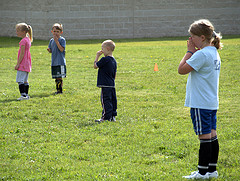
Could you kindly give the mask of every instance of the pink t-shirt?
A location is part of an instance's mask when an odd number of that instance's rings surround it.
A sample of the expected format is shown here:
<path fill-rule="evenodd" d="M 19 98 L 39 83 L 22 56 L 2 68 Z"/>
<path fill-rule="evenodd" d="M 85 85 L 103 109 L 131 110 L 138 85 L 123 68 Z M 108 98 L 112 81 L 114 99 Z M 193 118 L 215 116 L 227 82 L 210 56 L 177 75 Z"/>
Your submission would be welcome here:
<path fill-rule="evenodd" d="M 19 49 L 18 54 L 18 58 L 19 58 L 21 50 L 21 47 L 22 45 L 25 46 L 25 53 L 23 58 L 19 66 L 18 70 L 20 71 L 31 72 L 31 56 L 30 52 L 31 42 L 29 38 L 27 37 L 23 38 L 19 43 L 20 48 Z"/>

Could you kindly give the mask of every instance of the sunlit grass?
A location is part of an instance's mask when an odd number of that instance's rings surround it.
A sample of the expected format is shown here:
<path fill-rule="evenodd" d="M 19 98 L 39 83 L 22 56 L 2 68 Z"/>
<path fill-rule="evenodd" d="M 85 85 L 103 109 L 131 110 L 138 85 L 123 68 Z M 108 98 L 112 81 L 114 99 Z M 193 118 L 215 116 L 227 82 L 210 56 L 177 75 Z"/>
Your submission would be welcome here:
<path fill-rule="evenodd" d="M 118 63 L 116 86 L 118 102 L 118 114 L 116 123 L 108 122 L 97 124 L 93 121 L 101 116 L 100 91 L 96 86 L 97 71 L 93 67 L 93 63 L 96 53 L 101 47 L 102 40 L 67 41 L 66 53 L 67 67 L 67 77 L 64 81 L 64 94 L 55 96 L 55 83 L 50 73 L 51 56 L 47 51 L 48 41 L 42 41 L 34 40 L 31 49 L 33 69 L 29 77 L 31 100 L 19 102 L 15 100 L 19 97 L 18 85 L 15 81 L 16 75 L 15 67 L 17 55 L 19 38 L 0 38 L 0 152 L 0 179 L 5 180 L 181 180 L 183 175 L 189 174 L 197 168 L 199 142 L 193 131 L 188 108 L 184 108 L 185 90 L 187 76 L 180 76 L 177 72 L 178 65 L 186 50 L 186 38 L 180 38 L 174 38 L 115 40 L 116 48 L 114 55 Z M 240 176 L 239 152 L 240 136 L 239 128 L 240 124 L 239 102 L 240 36 L 234 36 L 223 39 L 224 46 L 223 50 L 219 51 L 222 61 L 220 80 L 220 108 L 218 112 L 218 134 L 220 145 L 220 151 L 218 167 L 219 175 L 219 180 L 238 180 Z M 155 63 L 157 63 L 159 71 L 153 72 Z"/>

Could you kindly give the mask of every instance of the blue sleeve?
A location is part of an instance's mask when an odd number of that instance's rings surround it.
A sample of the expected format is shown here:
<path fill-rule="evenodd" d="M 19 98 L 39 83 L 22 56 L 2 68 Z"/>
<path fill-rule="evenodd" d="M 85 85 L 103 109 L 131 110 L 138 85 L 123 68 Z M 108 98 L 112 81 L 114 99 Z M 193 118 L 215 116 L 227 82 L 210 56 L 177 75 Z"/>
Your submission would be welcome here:
<path fill-rule="evenodd" d="M 64 47 L 65 50 L 66 44 L 66 40 L 64 38 L 60 38 L 62 39 L 59 39 L 59 42 L 62 47 Z"/>
<path fill-rule="evenodd" d="M 104 57 L 103 57 L 95 64 L 100 68 L 102 68 L 108 61 L 109 60 Z"/>
<path fill-rule="evenodd" d="M 48 48 L 52 49 L 51 44 L 53 39 L 52 38 L 49 42 Z"/>
<path fill-rule="evenodd" d="M 200 51 L 198 51 L 191 56 L 190 59 L 189 59 L 186 61 L 194 70 L 199 71 L 200 68 L 204 65 L 206 57 L 205 59 L 205 57 L 203 53 L 199 50 Z"/>

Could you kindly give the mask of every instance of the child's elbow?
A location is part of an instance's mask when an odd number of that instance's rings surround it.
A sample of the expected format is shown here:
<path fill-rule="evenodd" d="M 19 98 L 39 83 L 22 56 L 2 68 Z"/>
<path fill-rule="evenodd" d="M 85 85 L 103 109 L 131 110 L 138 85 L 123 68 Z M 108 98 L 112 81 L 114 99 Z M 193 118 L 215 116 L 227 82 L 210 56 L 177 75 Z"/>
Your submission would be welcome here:
<path fill-rule="evenodd" d="M 186 64 L 182 66 L 179 66 L 178 71 L 179 74 L 184 75 L 189 73 L 194 70 L 190 65 Z"/>
<path fill-rule="evenodd" d="M 179 68 L 178 69 L 178 74 L 183 75 L 187 74 L 183 69 Z"/>
<path fill-rule="evenodd" d="M 183 74 L 179 68 L 178 70 L 178 74 L 182 75 Z"/>

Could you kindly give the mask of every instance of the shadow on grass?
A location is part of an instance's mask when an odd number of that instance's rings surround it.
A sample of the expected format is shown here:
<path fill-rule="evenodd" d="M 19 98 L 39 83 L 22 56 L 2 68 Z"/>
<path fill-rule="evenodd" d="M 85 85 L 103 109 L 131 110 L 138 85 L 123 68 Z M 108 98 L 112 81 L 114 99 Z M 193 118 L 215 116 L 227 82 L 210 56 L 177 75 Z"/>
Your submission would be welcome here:
<path fill-rule="evenodd" d="M 30 100 L 36 98 L 40 98 L 54 96 L 53 92 L 52 94 L 46 94 L 32 95 L 30 96 Z M 8 99 L 0 100 L 1 103 L 16 102 L 18 102 L 17 98 L 13 98 L 15 99 Z"/>
<path fill-rule="evenodd" d="M 17 102 L 19 100 L 15 99 L 5 99 L 3 100 L 0 101 L 2 103 L 14 102 Z"/>
<path fill-rule="evenodd" d="M 98 124 L 97 122 L 96 124 L 94 120 L 88 120 L 87 122 L 83 121 L 77 123 L 79 124 L 75 125 L 79 128 L 81 128 L 91 126 Z"/>
<path fill-rule="evenodd" d="M 38 95 L 31 94 L 31 98 L 40 98 L 53 96 L 56 94 L 52 93 L 43 93 L 41 94 L 36 94 Z"/>

